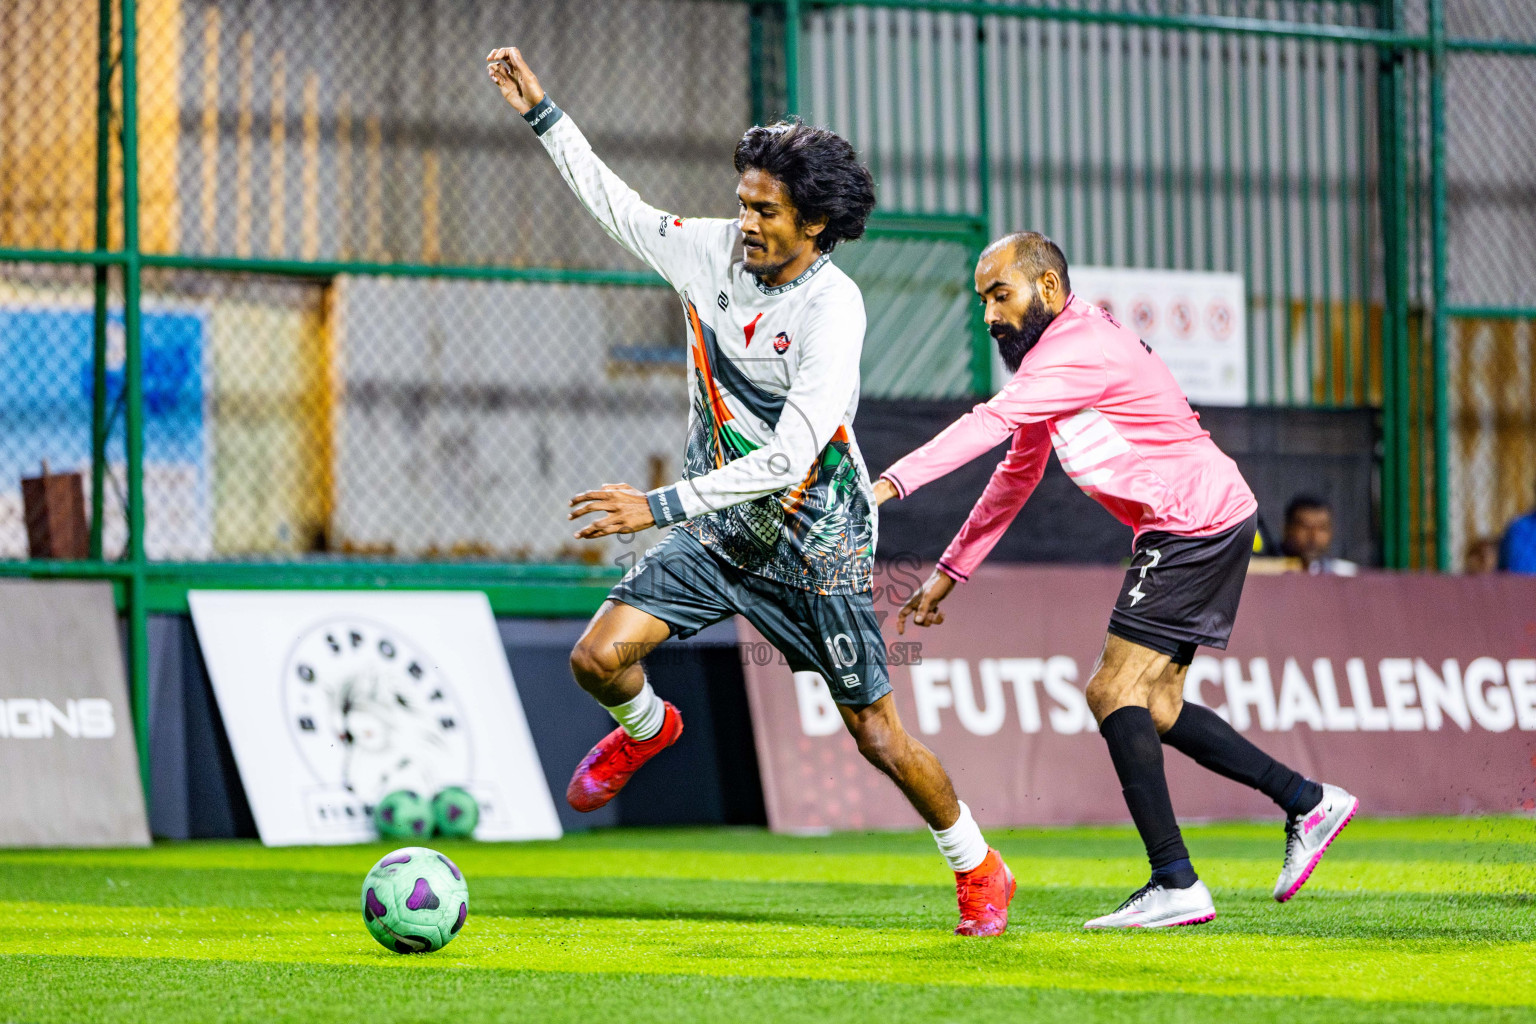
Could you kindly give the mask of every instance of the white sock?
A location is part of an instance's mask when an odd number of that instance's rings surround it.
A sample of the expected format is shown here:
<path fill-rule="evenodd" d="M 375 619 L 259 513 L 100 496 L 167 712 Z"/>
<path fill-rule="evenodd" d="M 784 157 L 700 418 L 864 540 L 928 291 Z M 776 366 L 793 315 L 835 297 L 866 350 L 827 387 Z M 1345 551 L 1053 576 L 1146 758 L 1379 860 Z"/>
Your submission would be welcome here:
<path fill-rule="evenodd" d="M 653 738 L 660 730 L 664 722 L 665 707 L 663 702 L 656 694 L 647 680 L 638 695 L 631 700 L 619 705 L 605 708 L 631 739 L 638 742 Z"/>
<path fill-rule="evenodd" d="M 952 826 L 941 831 L 930 829 L 941 852 L 952 870 L 963 873 L 973 870 L 983 862 L 988 854 L 988 845 L 965 802 L 960 802 L 960 816 Z"/>

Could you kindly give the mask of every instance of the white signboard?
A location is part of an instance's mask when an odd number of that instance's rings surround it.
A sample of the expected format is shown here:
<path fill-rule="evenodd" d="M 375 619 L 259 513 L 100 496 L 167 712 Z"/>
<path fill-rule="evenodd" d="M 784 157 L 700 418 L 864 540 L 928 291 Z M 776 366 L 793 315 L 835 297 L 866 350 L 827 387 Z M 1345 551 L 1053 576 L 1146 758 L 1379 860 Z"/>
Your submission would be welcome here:
<path fill-rule="evenodd" d="M 1148 344 L 1166 364 L 1192 403 L 1240 407 L 1248 403 L 1245 288 L 1242 276 L 1238 274 L 1072 266 L 1070 272 L 1073 294 L 1105 309 Z"/>
<path fill-rule="evenodd" d="M 413 789 L 428 797 L 447 785 L 464 786 L 478 799 L 481 812 L 475 838 L 490 840 L 559 838 L 561 829 L 489 604 L 483 593 L 202 591 L 189 594 L 191 611 L 223 719 L 262 840 L 267 845 L 352 843 L 375 838 L 370 809 L 380 797 L 396 789 Z"/>

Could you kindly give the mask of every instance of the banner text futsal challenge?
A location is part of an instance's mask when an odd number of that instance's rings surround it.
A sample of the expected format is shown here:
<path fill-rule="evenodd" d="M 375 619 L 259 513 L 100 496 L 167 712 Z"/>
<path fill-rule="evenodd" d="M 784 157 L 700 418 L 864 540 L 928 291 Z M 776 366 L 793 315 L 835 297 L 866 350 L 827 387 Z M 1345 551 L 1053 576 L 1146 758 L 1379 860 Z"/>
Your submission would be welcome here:
<path fill-rule="evenodd" d="M 1415 657 L 1329 659 L 1200 657 L 1194 659 L 1185 681 L 1184 699 L 1209 706 L 1240 730 L 1287 731 L 1300 724 L 1319 732 L 1511 731 L 1536 731 L 1536 659 L 1480 657 L 1466 661 L 1450 658 L 1434 662 Z M 994 736 L 1011 721 L 1023 733 L 1072 734 L 1096 729 L 1081 689 L 1088 675 L 1073 657 L 1058 655 L 1048 657 L 926 658 L 908 667 L 919 732 L 931 735 L 956 726 L 976 736 Z M 825 735 L 841 727 L 829 693 L 816 677 L 802 673 L 795 678 L 802 730 L 808 736 Z"/>

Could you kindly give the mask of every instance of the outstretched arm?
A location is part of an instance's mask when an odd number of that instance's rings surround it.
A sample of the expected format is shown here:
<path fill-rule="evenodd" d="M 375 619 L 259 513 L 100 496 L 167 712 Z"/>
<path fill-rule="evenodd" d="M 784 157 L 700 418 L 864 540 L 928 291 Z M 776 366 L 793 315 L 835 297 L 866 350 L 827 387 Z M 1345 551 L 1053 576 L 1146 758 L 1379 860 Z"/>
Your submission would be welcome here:
<path fill-rule="evenodd" d="M 938 607 L 957 581 L 966 581 L 989 553 L 1032 493 L 1041 478 L 1050 449 L 1049 431 L 1042 422 L 1019 428 L 1007 455 L 996 468 L 963 527 L 945 551 L 927 581 L 905 602 L 898 615 L 897 632 L 903 635 L 909 615 L 917 626 L 940 625 L 945 617 Z M 897 495 L 895 487 L 883 476 L 876 486 L 876 499 L 881 502 Z"/>
<path fill-rule="evenodd" d="M 582 131 L 549 99 L 517 47 L 494 49 L 487 57 L 489 77 L 505 98 L 533 128 L 570 188 L 608 234 L 678 288 L 696 267 L 714 257 L 728 259 L 736 230 L 735 221 L 716 219 L 685 220 L 646 203 L 594 154 Z"/>
<path fill-rule="evenodd" d="M 1039 483 L 1051 448 L 1049 432 L 1044 423 L 1035 423 L 1020 428 L 1016 433 L 1010 450 L 994 471 L 985 489 L 973 508 L 967 520 L 938 561 L 939 570 L 960 581 L 966 581 L 994 547 Z"/>
<path fill-rule="evenodd" d="M 1077 343 L 1044 359 L 1029 359 L 997 395 L 971 410 L 925 444 L 891 466 L 881 476 L 900 498 L 987 452 L 1024 425 L 1038 424 L 1088 408 L 1100 399 L 1106 387 L 1106 372 L 1102 351 L 1097 345 Z"/>

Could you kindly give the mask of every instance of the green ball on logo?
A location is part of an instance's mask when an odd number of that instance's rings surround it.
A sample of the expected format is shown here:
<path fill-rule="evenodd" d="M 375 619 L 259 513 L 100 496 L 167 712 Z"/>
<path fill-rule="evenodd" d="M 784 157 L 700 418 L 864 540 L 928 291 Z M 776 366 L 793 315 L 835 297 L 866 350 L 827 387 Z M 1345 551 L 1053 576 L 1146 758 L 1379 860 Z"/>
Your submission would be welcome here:
<path fill-rule="evenodd" d="M 442 836 L 453 838 L 471 838 L 479 820 L 479 806 L 474 797 L 462 787 L 452 786 L 440 791 L 432 800 L 432 807 L 437 833 Z"/>
<path fill-rule="evenodd" d="M 380 836 L 388 839 L 421 840 L 431 837 L 433 829 L 433 810 L 430 802 L 414 791 L 401 789 L 391 792 L 378 801 L 374 808 L 373 817 Z"/>

